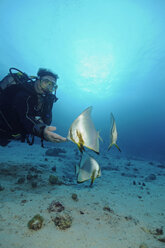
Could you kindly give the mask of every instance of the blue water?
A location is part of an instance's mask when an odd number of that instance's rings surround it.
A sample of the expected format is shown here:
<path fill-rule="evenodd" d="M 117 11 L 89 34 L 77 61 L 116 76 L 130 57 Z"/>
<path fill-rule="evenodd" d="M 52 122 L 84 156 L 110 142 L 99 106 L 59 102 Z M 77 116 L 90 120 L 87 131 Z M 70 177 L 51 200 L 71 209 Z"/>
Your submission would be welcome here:
<path fill-rule="evenodd" d="M 17 0 L 13 1 L 7 0 L 0 0 L 0 28 L 1 32 L 0 39 L 0 79 L 7 74 L 9 68 L 13 66 L 31 75 L 36 75 L 38 68 L 45 67 L 59 74 L 59 86 L 57 94 L 59 100 L 54 107 L 53 124 L 57 126 L 57 132 L 66 137 L 71 122 L 88 106 L 93 106 L 92 118 L 104 141 L 101 145 L 101 150 L 105 150 L 109 145 L 110 113 L 112 112 L 116 120 L 118 132 L 118 144 L 125 156 L 136 156 L 165 161 L 165 65 L 165 0 L 159 0 L 89 0 L 48 0 L 33 0 L 25 1 Z"/>

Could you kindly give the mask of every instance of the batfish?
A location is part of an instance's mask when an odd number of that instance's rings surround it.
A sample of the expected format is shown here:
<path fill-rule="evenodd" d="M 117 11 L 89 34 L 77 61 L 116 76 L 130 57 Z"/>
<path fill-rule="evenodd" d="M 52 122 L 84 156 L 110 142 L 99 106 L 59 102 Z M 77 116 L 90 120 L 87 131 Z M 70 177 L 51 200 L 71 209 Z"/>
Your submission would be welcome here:
<path fill-rule="evenodd" d="M 99 137 L 100 139 L 99 133 L 100 132 L 96 131 L 95 127 L 92 121 L 91 116 L 92 107 L 89 107 L 81 113 L 74 121 L 69 129 L 68 136 L 67 134 L 67 139 L 75 143 L 78 147 L 81 153 L 85 150 L 84 147 L 86 147 L 96 152 L 97 153 L 99 153 Z"/>
<path fill-rule="evenodd" d="M 91 187 L 93 183 L 96 178 L 101 176 L 101 169 L 98 163 L 94 158 L 90 156 L 85 154 L 85 155 L 83 154 L 79 164 L 80 165 L 76 165 L 76 169 L 77 181 L 78 183 L 82 183 L 83 182 L 91 179 L 91 183 L 90 185 Z"/>
<path fill-rule="evenodd" d="M 111 118 L 112 126 L 110 132 L 110 144 L 108 148 L 108 151 L 114 144 L 117 148 L 121 153 L 121 151 L 117 144 L 116 145 L 118 135 L 115 121 L 113 114 L 111 112 Z"/>

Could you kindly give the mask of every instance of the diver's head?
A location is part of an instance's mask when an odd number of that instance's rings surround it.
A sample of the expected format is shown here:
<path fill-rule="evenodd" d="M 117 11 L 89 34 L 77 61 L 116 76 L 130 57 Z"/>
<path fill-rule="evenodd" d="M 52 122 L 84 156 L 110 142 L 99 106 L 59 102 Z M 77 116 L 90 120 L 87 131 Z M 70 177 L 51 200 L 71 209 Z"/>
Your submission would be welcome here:
<path fill-rule="evenodd" d="M 57 89 L 58 86 L 57 85 L 55 78 L 51 76 L 43 76 L 42 78 L 41 76 L 40 82 L 40 86 L 43 92 L 46 93 L 54 94 Z"/>
<path fill-rule="evenodd" d="M 59 78 L 57 74 L 54 73 L 49 70 L 41 68 L 40 68 L 37 73 L 38 78 L 37 82 L 38 80 L 38 89 L 39 89 L 41 93 L 46 94 L 56 94 L 57 86 L 58 88 L 57 83 L 57 79 Z"/>

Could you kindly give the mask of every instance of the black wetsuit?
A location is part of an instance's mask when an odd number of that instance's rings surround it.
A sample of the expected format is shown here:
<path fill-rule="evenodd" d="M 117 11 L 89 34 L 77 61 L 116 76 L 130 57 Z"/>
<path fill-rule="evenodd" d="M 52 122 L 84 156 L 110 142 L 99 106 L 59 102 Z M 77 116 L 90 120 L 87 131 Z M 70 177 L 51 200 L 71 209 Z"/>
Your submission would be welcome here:
<path fill-rule="evenodd" d="M 12 138 L 14 139 L 20 136 L 23 142 L 27 136 L 31 134 L 32 135 L 37 136 L 43 139 L 43 131 L 46 126 L 51 124 L 52 119 L 53 95 L 45 95 L 37 94 L 34 88 L 34 83 L 28 84 L 22 84 L 12 85 L 4 90 L 0 95 L 0 145 L 4 146 L 8 144 Z"/>

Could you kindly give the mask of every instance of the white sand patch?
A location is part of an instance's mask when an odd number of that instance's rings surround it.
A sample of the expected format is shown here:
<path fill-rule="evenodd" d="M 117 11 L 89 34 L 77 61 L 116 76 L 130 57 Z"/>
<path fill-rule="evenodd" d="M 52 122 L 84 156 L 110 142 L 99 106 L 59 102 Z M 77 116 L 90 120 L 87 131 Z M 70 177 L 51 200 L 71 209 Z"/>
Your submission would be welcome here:
<path fill-rule="evenodd" d="M 59 146 L 67 151 L 66 153 L 56 157 L 45 156 L 46 148 L 44 149 L 37 145 L 30 146 L 20 143 L 14 142 L 9 145 L 11 147 L 0 148 L 0 168 L 1 172 L 0 179 L 0 183 L 4 190 L 0 191 L 0 247 L 5 248 L 27 248 L 31 247 L 40 248 L 71 248 L 75 247 L 84 248 L 139 248 L 141 243 L 145 243 L 151 248 L 164 248 L 165 244 L 156 239 L 165 237 L 165 169 L 158 168 L 155 161 L 153 166 L 146 161 L 130 160 L 121 157 L 117 158 L 109 153 L 106 158 L 101 155 L 96 157 L 102 168 L 102 177 L 95 180 L 93 188 L 89 188 L 90 181 L 80 185 L 76 183 L 76 179 L 74 173 L 74 166 L 77 161 L 76 153 L 72 146 Z M 48 209 L 49 205 L 52 201 L 59 201 L 66 209 L 61 213 L 68 213 L 73 219 L 72 226 L 64 231 L 57 228 L 52 220 L 58 213 L 49 213 Z M 37 231 L 29 230 L 27 226 L 28 221 L 36 214 L 40 214 L 44 218 L 43 227 Z M 50 185 L 48 176 L 52 174 L 56 175 L 61 178 L 67 185 Z M 156 180 L 148 182 L 145 181 L 145 177 L 152 173 L 156 175 Z M 31 180 L 37 181 L 37 187 L 33 188 L 30 180 L 26 179 L 29 174 L 35 177 Z M 72 193 L 76 193 L 78 197 L 78 202 L 72 199 Z M 156 229 L 162 229 L 164 234 L 160 235 L 156 235 Z M 18 183 L 18 179 L 24 177 L 26 180 L 22 183 Z M 56 166 L 56 172 L 51 170 L 53 166 Z"/>

